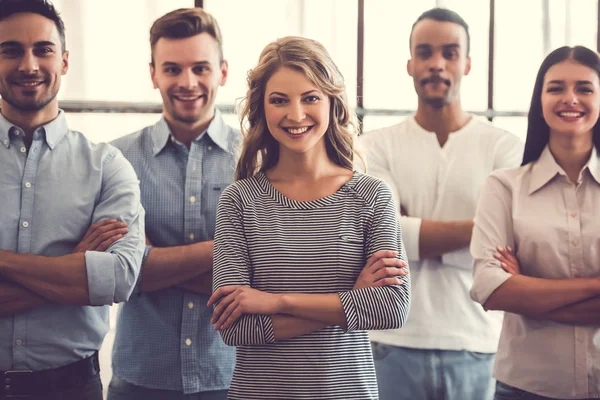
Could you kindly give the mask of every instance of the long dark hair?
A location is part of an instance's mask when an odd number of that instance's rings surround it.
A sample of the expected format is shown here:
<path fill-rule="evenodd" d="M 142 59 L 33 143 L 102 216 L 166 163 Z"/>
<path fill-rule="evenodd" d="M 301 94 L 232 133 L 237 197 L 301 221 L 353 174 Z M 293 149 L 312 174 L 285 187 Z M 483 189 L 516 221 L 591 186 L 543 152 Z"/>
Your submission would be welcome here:
<path fill-rule="evenodd" d="M 550 53 L 542 63 L 538 72 L 528 115 L 528 124 L 526 140 L 522 166 L 538 159 L 549 141 L 549 135 L 550 129 L 543 116 L 541 99 L 545 75 L 552 66 L 568 59 L 579 63 L 593 69 L 600 76 L 600 58 L 597 53 L 583 46 L 577 46 L 573 47 L 565 46 L 557 49 Z M 600 151 L 600 118 L 596 123 L 593 129 L 593 141 L 597 150 Z"/>

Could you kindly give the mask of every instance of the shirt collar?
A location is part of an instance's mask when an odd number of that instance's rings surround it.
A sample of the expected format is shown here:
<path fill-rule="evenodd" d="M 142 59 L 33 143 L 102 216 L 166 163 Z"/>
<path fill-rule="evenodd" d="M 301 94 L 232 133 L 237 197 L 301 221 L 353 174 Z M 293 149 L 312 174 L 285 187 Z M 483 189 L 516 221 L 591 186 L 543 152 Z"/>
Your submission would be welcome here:
<path fill-rule="evenodd" d="M 219 110 L 215 108 L 215 114 L 206 131 L 196 137 L 194 141 L 198 142 L 204 135 L 205 132 L 215 144 L 224 150 L 231 153 L 233 152 L 229 138 L 229 128 L 225 123 Z M 169 127 L 163 116 L 153 127 L 151 134 L 153 142 L 153 152 L 154 156 L 161 152 L 167 144 L 172 135 Z"/>
<path fill-rule="evenodd" d="M 540 189 L 557 175 L 561 175 L 566 176 L 565 171 L 558 165 L 551 152 L 548 145 L 546 145 L 538 160 L 533 163 L 531 175 L 531 180 L 529 186 L 529 195 Z M 582 170 L 588 169 L 592 177 L 600 184 L 600 164 L 595 146 L 593 146 L 590 158 Z"/>
<path fill-rule="evenodd" d="M 595 146 L 593 146 L 591 156 L 589 161 L 588 162 L 587 167 L 590 173 L 590 174 L 599 185 L 600 183 L 600 162 L 598 159 L 598 154 Z"/>
<path fill-rule="evenodd" d="M 68 131 L 68 126 L 66 120 L 65 115 L 63 110 L 59 110 L 58 116 L 53 120 L 37 129 L 42 129 L 47 144 L 52 151 L 56 146 Z M 0 141 L 4 146 L 8 148 L 10 143 L 9 132 L 14 128 L 23 129 L 8 121 L 0 112 Z"/>

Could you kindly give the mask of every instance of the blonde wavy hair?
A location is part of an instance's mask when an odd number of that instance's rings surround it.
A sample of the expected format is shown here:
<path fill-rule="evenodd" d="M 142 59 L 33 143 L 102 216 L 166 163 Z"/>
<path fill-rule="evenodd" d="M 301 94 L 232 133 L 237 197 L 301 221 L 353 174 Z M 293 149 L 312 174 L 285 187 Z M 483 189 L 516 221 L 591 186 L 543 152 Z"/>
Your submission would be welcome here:
<path fill-rule="evenodd" d="M 279 144 L 269 132 L 265 118 L 264 101 L 266 84 L 272 75 L 281 68 L 288 68 L 301 72 L 321 91 L 330 98 L 330 113 L 329 124 L 325 135 L 326 151 L 329 158 L 336 164 L 353 171 L 355 155 L 362 159 L 354 147 L 356 132 L 355 117 L 348 103 L 343 77 L 327 51 L 319 42 L 306 38 L 289 36 L 279 39 L 267 45 L 262 52 L 257 66 L 248 73 L 248 91 L 241 104 L 241 129 L 244 136 L 240 157 L 236 170 L 236 180 L 252 177 L 258 172 L 268 170 L 277 164 L 279 157 Z"/>

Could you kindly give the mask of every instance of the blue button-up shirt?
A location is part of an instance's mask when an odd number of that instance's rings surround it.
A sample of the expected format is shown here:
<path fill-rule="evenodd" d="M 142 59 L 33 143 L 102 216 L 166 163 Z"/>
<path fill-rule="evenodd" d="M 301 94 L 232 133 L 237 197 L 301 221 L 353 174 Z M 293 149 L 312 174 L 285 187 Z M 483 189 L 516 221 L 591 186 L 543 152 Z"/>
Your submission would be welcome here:
<path fill-rule="evenodd" d="M 152 244 L 161 247 L 184 245 L 213 239 L 214 235 L 217 203 L 222 190 L 233 182 L 236 159 L 235 150 L 241 140 L 239 132 L 226 125 L 217 109 L 214 118 L 206 131 L 192 142 L 189 150 L 173 137 L 165 120 L 113 142 L 131 162 L 141 182 L 142 203 L 146 211 L 146 233 Z M 113 370 L 120 377 L 138 386 L 189 393 L 218 390 L 229 388 L 235 362 L 235 349 L 225 345 L 219 335 L 210 324 L 213 307 L 207 307 L 208 296 L 195 294 L 172 287 L 154 292 L 134 294 L 129 302 L 122 305 L 119 313 L 113 355 Z"/>
<path fill-rule="evenodd" d="M 116 148 L 107 144 L 92 144 L 80 132 L 69 131 L 63 111 L 59 111 L 58 118 L 35 130 L 29 151 L 25 146 L 23 130 L 0 116 L 0 249 L 18 253 L 29 253 L 46 256 L 61 256 L 70 253 L 81 240 L 91 224 L 109 218 L 121 219 L 128 224 L 129 232 L 104 252 L 87 251 L 85 255 L 90 304 L 102 307 L 47 304 L 0 319 L 0 371 L 20 369 L 41 370 L 63 366 L 90 356 L 100 348 L 109 326 L 109 309 L 106 305 L 127 300 L 133 289 L 140 269 L 144 248 L 144 213 L 140 203 L 139 183 L 131 165 Z"/>

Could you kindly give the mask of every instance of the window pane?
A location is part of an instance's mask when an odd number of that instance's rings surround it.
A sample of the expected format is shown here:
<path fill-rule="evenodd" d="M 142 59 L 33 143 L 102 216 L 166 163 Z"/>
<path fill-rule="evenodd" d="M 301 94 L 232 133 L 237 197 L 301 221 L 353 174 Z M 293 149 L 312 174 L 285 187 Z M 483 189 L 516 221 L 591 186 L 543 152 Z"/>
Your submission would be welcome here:
<path fill-rule="evenodd" d="M 548 2 L 550 19 L 550 50 L 566 45 L 573 46 L 578 45 L 582 45 L 596 51 L 597 11 L 597 0 L 553 0 Z"/>
<path fill-rule="evenodd" d="M 54 4 L 63 17 L 66 28 L 66 41 L 70 64 L 59 94 L 59 99 L 82 100 L 152 102 L 160 102 L 160 94 L 153 89 L 149 74 L 150 51 L 149 46 L 149 29 L 154 20 L 171 10 L 184 7 L 193 7 L 194 0 L 55 0 Z"/>
<path fill-rule="evenodd" d="M 105 142 L 109 142 L 114 139 L 139 130 L 146 126 L 156 123 L 160 118 L 161 114 L 134 114 L 100 113 L 67 113 L 66 116 L 68 123 L 70 129 L 83 133 L 87 138 L 96 143 Z"/>
<path fill-rule="evenodd" d="M 400 123 L 407 117 L 403 116 L 365 116 L 363 120 L 363 132 L 367 132 L 378 129 L 391 126 Z"/>
<path fill-rule="evenodd" d="M 229 65 L 229 74 L 227 84 L 219 90 L 218 104 L 232 104 L 245 95 L 247 88 L 247 72 L 256 66 L 260 53 L 267 44 L 279 38 L 290 35 L 302 36 L 317 40 L 323 44 L 344 76 L 348 94 L 352 107 L 356 102 L 357 0 L 258 0 L 250 1 L 228 0 L 205 0 L 204 6 L 207 11 L 214 15 L 220 26 L 224 40 L 224 53 Z"/>
<path fill-rule="evenodd" d="M 528 111 L 529 104 L 537 71 L 546 53 L 564 45 L 584 45 L 594 50 L 596 49 L 597 14 L 597 0 L 541 0 L 537 1 L 503 0 L 496 2 L 496 41 L 494 85 L 495 89 L 494 98 L 495 109 L 506 110 Z M 549 28 L 550 36 L 544 41 L 544 23 L 543 4 L 548 4 Z"/>
<path fill-rule="evenodd" d="M 495 117 L 493 120 L 493 124 L 514 134 L 521 138 L 524 142 L 526 137 L 527 127 L 527 117 Z"/>
<path fill-rule="evenodd" d="M 412 79 L 406 72 L 406 63 L 410 56 L 409 37 L 412 25 L 420 14 L 430 8 L 435 7 L 435 0 L 424 0 L 417 2 L 391 1 L 375 0 L 365 2 L 364 87 L 364 106 L 368 108 L 415 109 L 417 101 Z"/>

